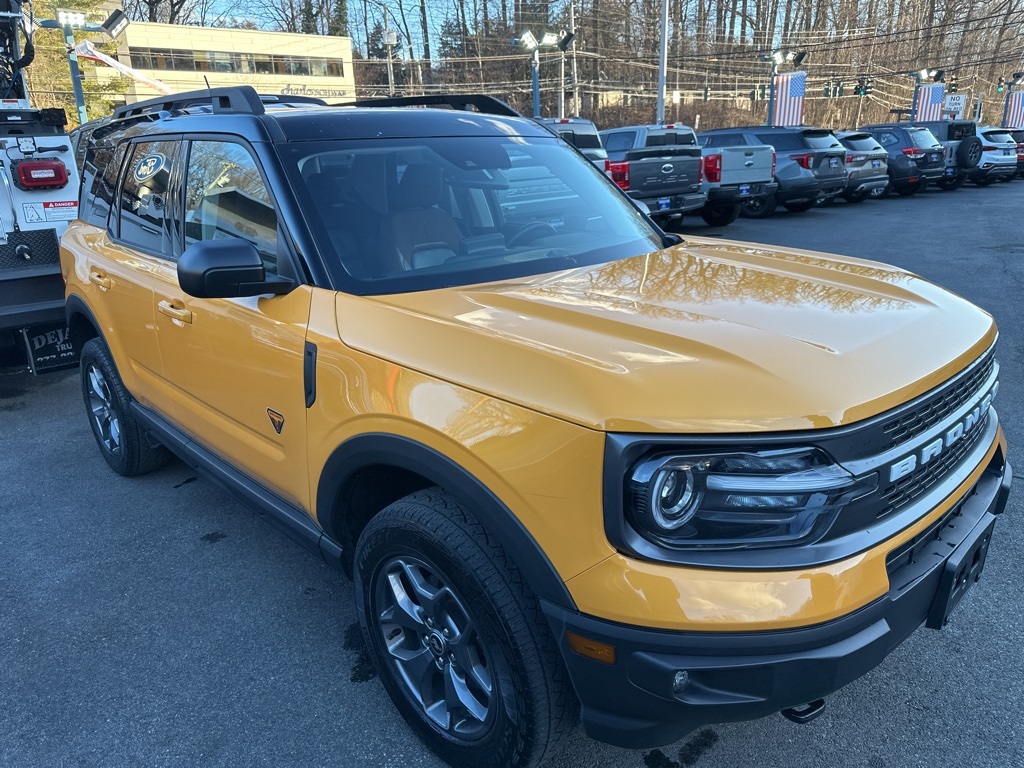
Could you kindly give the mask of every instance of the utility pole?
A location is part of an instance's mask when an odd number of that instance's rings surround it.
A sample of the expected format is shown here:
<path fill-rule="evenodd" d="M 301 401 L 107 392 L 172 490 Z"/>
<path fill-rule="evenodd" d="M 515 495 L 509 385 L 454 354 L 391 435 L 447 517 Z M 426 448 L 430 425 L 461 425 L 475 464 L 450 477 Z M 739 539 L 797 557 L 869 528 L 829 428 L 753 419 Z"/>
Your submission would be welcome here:
<path fill-rule="evenodd" d="M 565 117 L 565 51 L 562 49 L 560 57 L 558 105 L 558 118 L 561 119 Z"/>
<path fill-rule="evenodd" d="M 88 121 L 87 114 L 77 54 L 75 50 L 74 32 L 71 25 L 66 19 L 62 25 L 74 95 L 80 126 Z"/>
<path fill-rule="evenodd" d="M 571 74 L 573 82 L 573 112 L 574 116 L 578 117 L 580 113 L 580 95 L 579 82 L 577 72 L 577 63 L 576 48 L 574 44 L 572 52 L 571 69 Z M 575 37 L 575 31 L 574 10 L 575 0 L 570 0 L 569 10 L 570 28 L 569 33 Z"/>
<path fill-rule="evenodd" d="M 660 44 L 656 124 L 665 124 L 665 100 L 667 84 L 668 29 L 668 13 L 669 7 L 668 0 L 662 0 L 661 15 Z"/>

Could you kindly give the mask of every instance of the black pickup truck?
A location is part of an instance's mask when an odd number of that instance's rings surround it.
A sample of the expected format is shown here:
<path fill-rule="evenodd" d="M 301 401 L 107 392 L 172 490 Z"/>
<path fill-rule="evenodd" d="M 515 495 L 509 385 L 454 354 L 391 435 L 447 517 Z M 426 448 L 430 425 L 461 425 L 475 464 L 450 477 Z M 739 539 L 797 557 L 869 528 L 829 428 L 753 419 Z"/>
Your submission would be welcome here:
<path fill-rule="evenodd" d="M 614 182 L 632 198 L 646 205 L 652 218 L 665 230 L 678 222 L 684 213 L 703 208 L 707 200 L 706 194 L 701 188 L 702 153 L 693 130 L 685 125 L 670 125 L 626 126 L 601 132 L 602 142 L 608 155 L 607 171 Z"/>

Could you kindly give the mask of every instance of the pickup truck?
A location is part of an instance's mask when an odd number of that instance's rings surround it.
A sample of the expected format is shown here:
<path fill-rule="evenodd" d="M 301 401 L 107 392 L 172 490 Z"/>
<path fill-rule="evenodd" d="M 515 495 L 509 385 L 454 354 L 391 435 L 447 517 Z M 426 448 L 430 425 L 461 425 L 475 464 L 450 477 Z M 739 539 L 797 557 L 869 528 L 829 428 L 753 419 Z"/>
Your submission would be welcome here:
<path fill-rule="evenodd" d="M 774 180 L 776 157 L 773 147 L 766 145 L 756 146 L 744 146 L 702 147 L 703 171 L 702 190 L 707 194 L 707 201 L 699 214 L 709 226 L 725 226 L 732 223 L 737 218 L 744 203 L 774 194 L 779 186 Z"/>
<path fill-rule="evenodd" d="M 708 198 L 701 188 L 702 168 L 702 154 L 693 130 L 685 125 L 663 125 L 631 126 L 601 131 L 601 139 L 608 156 L 607 172 L 613 181 L 632 198 L 646 205 L 653 220 L 667 231 L 680 223 L 683 213 L 703 209 Z"/>

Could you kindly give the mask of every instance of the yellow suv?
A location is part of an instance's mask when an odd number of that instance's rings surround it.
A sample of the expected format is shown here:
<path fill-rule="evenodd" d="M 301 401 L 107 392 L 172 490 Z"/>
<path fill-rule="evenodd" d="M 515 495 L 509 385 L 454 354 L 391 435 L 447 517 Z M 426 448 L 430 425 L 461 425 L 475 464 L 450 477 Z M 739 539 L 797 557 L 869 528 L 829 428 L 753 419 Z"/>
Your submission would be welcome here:
<path fill-rule="evenodd" d="M 530 766 L 550 758 L 578 715 L 591 736 L 627 748 L 668 744 L 703 724 L 781 713 L 800 722 L 820 714 L 825 696 L 872 668 L 923 622 L 939 629 L 979 574 L 1011 481 L 1005 442 L 992 403 L 998 388 L 994 322 L 979 308 L 911 274 L 876 263 L 725 241 L 665 235 L 588 160 L 549 132 L 487 97 L 428 97 L 331 108 L 287 96 L 287 103 L 240 88 L 179 95 L 126 107 L 93 134 L 86 156 L 80 214 L 61 242 L 69 326 L 81 363 L 83 395 L 100 450 L 114 472 L 128 476 L 156 469 L 173 453 L 218 480 L 269 521 L 351 574 L 368 649 L 398 710 L 432 750 L 455 766 Z"/>

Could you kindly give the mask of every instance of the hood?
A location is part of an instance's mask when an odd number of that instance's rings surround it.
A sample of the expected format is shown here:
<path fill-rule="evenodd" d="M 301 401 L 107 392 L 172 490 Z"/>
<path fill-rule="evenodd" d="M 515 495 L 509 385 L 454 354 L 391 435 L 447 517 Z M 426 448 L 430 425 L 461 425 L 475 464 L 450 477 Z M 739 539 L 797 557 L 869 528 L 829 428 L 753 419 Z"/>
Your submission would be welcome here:
<path fill-rule="evenodd" d="M 747 432 L 825 428 L 854 422 L 884 411 L 932 389 L 977 358 L 996 338 L 992 318 L 966 301 L 910 273 L 868 261 L 726 241 L 695 238 L 669 249 L 601 265 L 498 283 L 377 297 L 338 296 L 338 320 L 342 339 L 353 348 L 490 395 L 594 429 L 627 432 Z"/>

